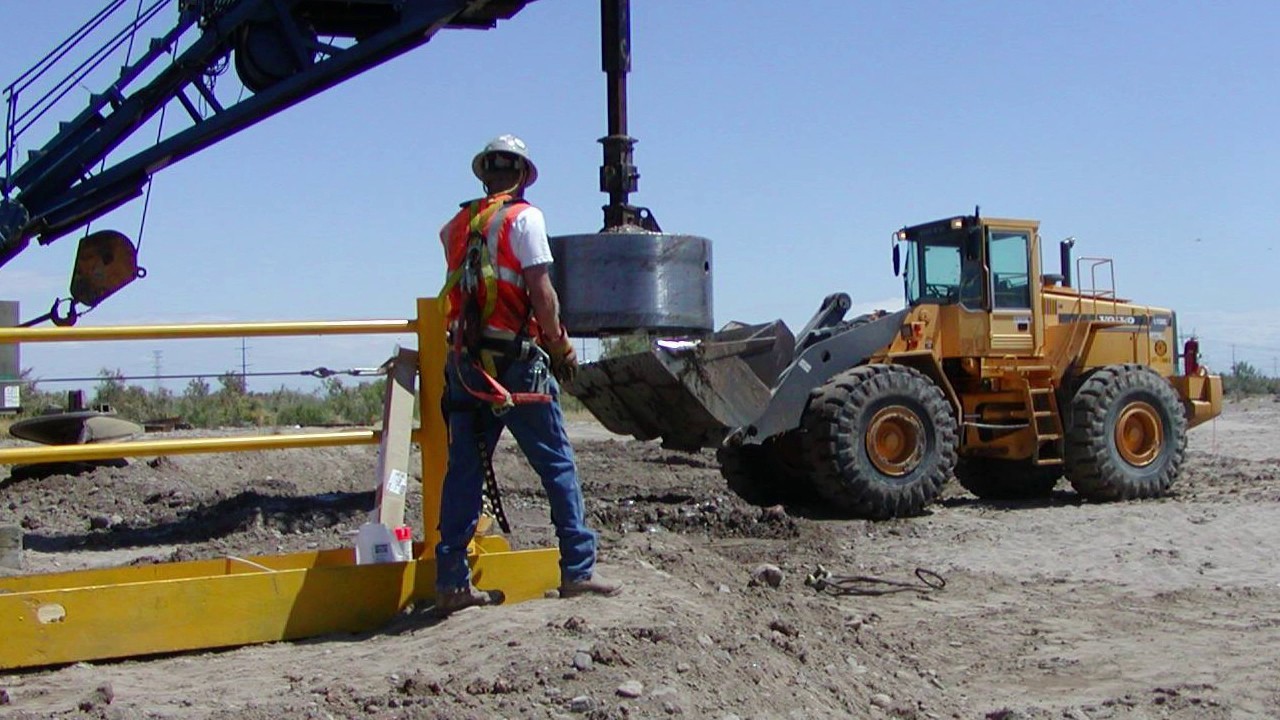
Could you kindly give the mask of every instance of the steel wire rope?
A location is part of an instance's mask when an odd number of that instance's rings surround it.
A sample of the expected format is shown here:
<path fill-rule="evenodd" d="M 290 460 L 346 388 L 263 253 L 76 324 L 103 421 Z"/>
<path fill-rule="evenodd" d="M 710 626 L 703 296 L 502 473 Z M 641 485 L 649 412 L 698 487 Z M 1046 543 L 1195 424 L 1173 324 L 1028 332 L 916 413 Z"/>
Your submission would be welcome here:
<path fill-rule="evenodd" d="M 150 173 L 147 179 L 143 205 L 140 217 L 135 253 L 140 252 L 148 213 L 154 176 Z M 161 106 L 159 113 L 156 137 L 156 144 L 161 143 L 167 108 L 167 103 Z M 170 52 L 172 62 L 176 60 L 177 48 L 175 43 Z"/>
<path fill-rule="evenodd" d="M 144 0 L 138 0 L 137 8 L 135 13 L 135 17 L 129 37 L 128 43 L 124 60 L 122 64 L 122 70 L 128 67 L 132 57 L 132 51 L 136 37 L 140 19 L 141 19 L 142 7 Z M 105 155 L 100 162 L 98 171 L 100 175 L 105 169 L 107 159 Z M 89 235 L 94 222 L 91 220 L 85 225 L 85 238 Z"/>
<path fill-rule="evenodd" d="M 134 253 L 136 266 L 136 257 L 141 248 L 148 212 L 154 175 L 148 175 Z M 138 7 L 135 19 L 130 28 L 129 41 L 122 69 L 127 69 L 131 60 L 131 55 L 134 39 L 143 22 L 140 21 L 144 0 L 138 0 Z M 161 141 L 167 108 L 167 103 L 161 106 L 159 113 L 156 140 L 157 145 Z M 75 313 L 76 318 L 83 317 L 96 309 L 97 305 L 94 305 Z M 176 43 L 170 46 L 170 52 L 171 62 L 176 61 L 177 51 Z M 99 174 L 103 171 L 108 160 L 104 155 L 99 168 Z M 92 226 L 92 220 L 85 227 L 85 237 L 89 236 Z M 152 10 L 163 4 L 167 4 L 168 0 L 158 0 L 156 4 L 152 6 Z M 153 13 L 145 22 L 150 22 Z M 146 273 L 141 268 L 137 272 Z"/>
<path fill-rule="evenodd" d="M 946 588 L 946 581 L 938 572 L 917 566 L 913 573 L 917 581 L 908 582 L 867 575 L 835 575 L 819 564 L 814 572 L 806 577 L 805 584 L 817 591 L 837 596 L 878 596 L 904 592 L 914 592 L 925 594 Z"/>
<path fill-rule="evenodd" d="M 306 370 L 292 371 L 280 371 L 240 372 L 228 371 L 207 373 L 185 374 L 141 375 L 102 375 L 87 377 L 34 378 L 29 381 L 33 384 L 42 383 L 119 381 L 216 378 L 231 375 L 238 377 L 265 377 L 308 376 L 320 379 L 324 379 L 337 375 L 346 375 L 354 377 L 372 377 L 385 375 L 386 371 L 381 368 L 351 368 L 343 370 L 334 370 L 322 366 Z"/>

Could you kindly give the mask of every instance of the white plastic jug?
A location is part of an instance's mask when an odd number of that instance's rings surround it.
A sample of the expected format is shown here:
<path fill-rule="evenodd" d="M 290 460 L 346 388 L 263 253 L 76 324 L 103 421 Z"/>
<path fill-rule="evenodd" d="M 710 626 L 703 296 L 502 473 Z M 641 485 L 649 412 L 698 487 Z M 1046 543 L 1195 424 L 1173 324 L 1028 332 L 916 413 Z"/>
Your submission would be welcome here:
<path fill-rule="evenodd" d="M 381 523 L 367 522 L 359 528 L 356 538 L 356 564 L 364 564 L 402 561 L 406 559 L 400 545 L 396 540 L 389 528 Z"/>

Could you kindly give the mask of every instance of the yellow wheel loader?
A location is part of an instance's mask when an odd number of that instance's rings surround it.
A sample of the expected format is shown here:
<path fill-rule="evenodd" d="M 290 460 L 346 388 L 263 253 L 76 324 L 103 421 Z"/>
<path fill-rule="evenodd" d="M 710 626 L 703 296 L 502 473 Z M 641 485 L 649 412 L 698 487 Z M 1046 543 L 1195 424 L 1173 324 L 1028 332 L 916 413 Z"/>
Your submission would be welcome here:
<path fill-rule="evenodd" d="M 570 389 L 610 430 L 686 450 L 715 446 L 728 486 L 751 503 L 764 504 L 809 499 L 852 516 L 878 519 L 919 514 L 953 476 L 976 496 L 995 499 L 1045 496 L 1063 475 L 1084 498 L 1100 501 L 1158 497 L 1176 481 L 1184 456 L 1187 430 L 1221 412 L 1222 380 L 1199 366 L 1195 341 L 1189 340 L 1180 356 L 1175 312 L 1117 297 L 1111 260 L 1081 257 L 1072 262 L 1071 239 L 1060 244 L 1061 273 L 1042 275 L 1037 221 L 988 218 L 973 214 L 903 228 L 893 235 L 893 266 L 905 284 L 906 308 L 845 319 L 852 302 L 846 293 L 827 296 L 814 318 L 795 336 L 781 321 L 758 325 L 731 324 L 703 340 L 656 341 L 650 351 L 587 363 Z"/>

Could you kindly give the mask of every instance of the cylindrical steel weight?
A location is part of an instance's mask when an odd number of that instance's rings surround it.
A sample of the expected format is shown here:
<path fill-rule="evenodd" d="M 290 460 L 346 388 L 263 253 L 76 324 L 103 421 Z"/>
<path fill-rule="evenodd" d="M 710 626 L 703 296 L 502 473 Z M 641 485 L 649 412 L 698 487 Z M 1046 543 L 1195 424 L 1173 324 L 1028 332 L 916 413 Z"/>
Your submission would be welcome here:
<path fill-rule="evenodd" d="M 636 231 L 562 236 L 549 239 L 553 255 L 552 280 L 560 299 L 562 319 L 572 335 L 595 337 L 643 331 L 669 336 L 702 334 L 713 330 L 711 266 L 711 242 L 703 237 Z"/>

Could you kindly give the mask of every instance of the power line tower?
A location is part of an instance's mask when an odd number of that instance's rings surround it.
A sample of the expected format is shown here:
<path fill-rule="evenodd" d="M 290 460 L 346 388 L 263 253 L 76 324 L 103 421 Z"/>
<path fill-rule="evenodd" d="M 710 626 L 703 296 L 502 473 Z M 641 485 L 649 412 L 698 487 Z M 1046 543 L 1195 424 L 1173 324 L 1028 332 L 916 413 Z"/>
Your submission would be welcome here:
<path fill-rule="evenodd" d="M 240 347 L 241 365 L 241 385 L 245 392 L 247 392 L 247 371 L 250 366 L 247 360 L 247 356 L 249 348 L 246 338 L 242 338 Z"/>
<path fill-rule="evenodd" d="M 162 360 L 163 350 L 153 350 L 154 390 L 158 395 L 161 390 Z"/>

